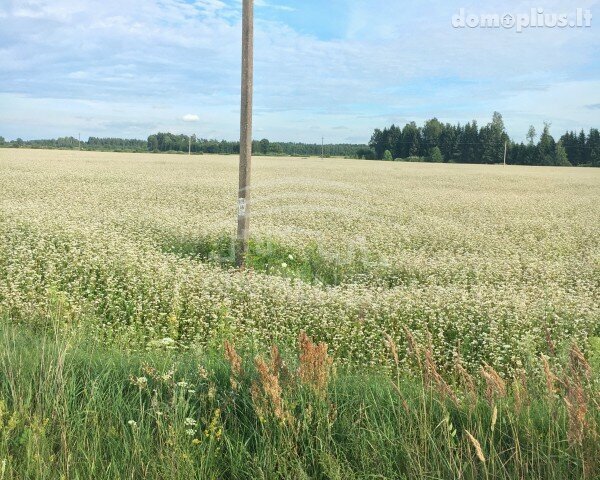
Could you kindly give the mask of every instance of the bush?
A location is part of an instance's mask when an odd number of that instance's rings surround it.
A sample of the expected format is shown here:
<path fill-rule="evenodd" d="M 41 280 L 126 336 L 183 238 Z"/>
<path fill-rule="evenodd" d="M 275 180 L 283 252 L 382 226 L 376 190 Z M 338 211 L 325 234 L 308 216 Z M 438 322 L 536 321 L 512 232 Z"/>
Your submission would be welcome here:
<path fill-rule="evenodd" d="M 430 154 L 430 161 L 434 163 L 443 163 L 444 159 L 440 149 L 436 146 L 431 149 Z"/>

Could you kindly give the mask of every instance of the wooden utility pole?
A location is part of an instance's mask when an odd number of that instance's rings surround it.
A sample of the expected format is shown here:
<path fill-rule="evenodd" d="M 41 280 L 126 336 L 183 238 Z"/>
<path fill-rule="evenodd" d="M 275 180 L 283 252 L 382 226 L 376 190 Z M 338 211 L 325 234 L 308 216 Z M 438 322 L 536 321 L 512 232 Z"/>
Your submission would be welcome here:
<path fill-rule="evenodd" d="M 188 155 L 191 156 L 191 146 L 192 136 L 190 136 L 189 139 L 189 146 Z"/>
<path fill-rule="evenodd" d="M 78 137 L 78 150 L 81 150 L 81 135 L 79 132 Z"/>
<path fill-rule="evenodd" d="M 506 166 L 507 162 L 507 146 L 508 142 L 506 140 L 505 144 L 504 155 L 504 166 Z"/>
<path fill-rule="evenodd" d="M 236 251 L 236 263 L 238 267 L 244 267 L 248 248 L 250 217 L 250 193 L 252 146 L 252 115 L 253 93 L 253 7 L 254 0 L 243 0 L 242 39 L 242 67 L 241 100 L 240 145 L 239 182 L 238 203 L 238 221 Z"/>
<path fill-rule="evenodd" d="M 324 158 L 324 137 L 322 137 L 322 142 L 321 157 L 322 161 Z"/>

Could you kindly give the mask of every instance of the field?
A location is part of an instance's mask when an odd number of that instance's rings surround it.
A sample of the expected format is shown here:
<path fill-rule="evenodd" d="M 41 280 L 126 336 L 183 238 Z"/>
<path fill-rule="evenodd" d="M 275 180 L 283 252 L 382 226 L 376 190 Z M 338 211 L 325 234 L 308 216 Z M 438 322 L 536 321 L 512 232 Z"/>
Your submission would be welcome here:
<path fill-rule="evenodd" d="M 46 469 L 62 472 L 63 478 L 572 478 L 597 478 L 598 372 L 593 368 L 600 322 L 600 173 L 597 169 L 543 168 L 393 163 L 335 159 L 256 158 L 253 172 L 252 241 L 247 270 L 239 272 L 232 267 L 231 251 L 236 222 L 237 157 L 123 154 L 0 149 L 0 315 L 3 319 L 4 367 L 0 405 L 0 479 L 9 478 L 59 478 Z M 287 383 L 277 362 L 248 361 L 255 355 L 264 356 L 276 344 L 290 365 L 299 365 L 298 377 Z M 178 390 L 175 373 L 165 380 L 171 361 L 186 372 L 184 393 Z M 242 354 L 249 377 L 236 370 L 236 351 Z M 521 409 L 523 389 L 531 396 L 528 409 Z M 106 444 L 94 431 L 106 424 Z M 301 335 L 328 344 L 325 351 Z M 228 362 L 219 361 L 226 341 Z M 47 395 L 57 399 L 58 404 L 44 403 Z M 86 458 L 82 446 L 98 456 Z M 156 419 L 160 409 L 170 420 Z"/>

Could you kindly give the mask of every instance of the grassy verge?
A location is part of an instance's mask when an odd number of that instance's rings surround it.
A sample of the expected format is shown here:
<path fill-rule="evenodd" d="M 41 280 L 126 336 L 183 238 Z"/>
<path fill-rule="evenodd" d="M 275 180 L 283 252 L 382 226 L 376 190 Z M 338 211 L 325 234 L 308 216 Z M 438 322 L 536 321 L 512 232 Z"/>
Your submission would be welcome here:
<path fill-rule="evenodd" d="M 230 343 L 221 352 L 208 353 L 163 351 L 128 353 L 103 346 L 80 334 L 42 331 L 3 324 L 0 328 L 0 479 L 143 479 L 309 478 L 472 479 L 595 479 L 600 475 L 598 441 L 600 416 L 597 375 L 575 347 L 563 363 L 555 359 L 533 367 L 515 380 L 507 381 L 485 366 L 477 377 L 464 372 L 453 379 L 441 377 L 432 361 L 431 353 L 413 348 L 414 375 L 399 367 L 395 372 L 336 371 L 324 347 L 301 335 L 296 358 L 282 359 L 276 348 L 254 359 L 239 355 Z M 396 358 L 396 346 L 390 341 L 390 356 Z"/>

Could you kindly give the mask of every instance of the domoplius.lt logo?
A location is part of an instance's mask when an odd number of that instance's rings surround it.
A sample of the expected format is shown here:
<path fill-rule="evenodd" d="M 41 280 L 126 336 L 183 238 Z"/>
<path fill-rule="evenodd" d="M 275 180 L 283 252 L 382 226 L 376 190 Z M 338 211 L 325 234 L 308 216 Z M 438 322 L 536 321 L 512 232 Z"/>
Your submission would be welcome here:
<path fill-rule="evenodd" d="M 515 13 L 511 12 L 497 13 L 469 13 L 465 8 L 461 8 L 458 13 L 453 16 L 451 23 L 453 28 L 460 29 L 468 28 L 473 29 L 477 28 L 514 30 L 518 33 L 522 33 L 525 29 L 534 28 L 590 28 L 592 25 L 593 13 L 588 9 L 578 8 L 569 13 L 565 12 L 546 12 L 544 8 L 543 7 L 533 8 L 526 12 Z"/>

